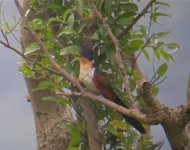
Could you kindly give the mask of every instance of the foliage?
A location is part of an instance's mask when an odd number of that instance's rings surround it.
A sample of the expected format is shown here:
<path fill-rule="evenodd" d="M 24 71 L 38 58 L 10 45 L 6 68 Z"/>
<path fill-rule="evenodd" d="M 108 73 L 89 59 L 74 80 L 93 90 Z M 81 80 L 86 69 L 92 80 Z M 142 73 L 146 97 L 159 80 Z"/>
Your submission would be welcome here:
<path fill-rule="evenodd" d="M 53 58 L 67 71 L 78 77 L 79 58 L 79 54 L 81 47 L 85 30 L 89 19 L 91 19 L 95 17 L 88 2 L 85 0 L 72 0 L 67 4 L 62 2 L 62 0 L 57 1 L 53 0 L 43 2 L 36 0 L 31 0 L 29 14 L 38 16 L 30 22 L 32 26 L 38 33 L 39 38 L 43 41 L 48 50 L 51 52 Z M 179 48 L 178 44 L 171 42 L 165 42 L 169 35 L 168 32 L 151 33 L 151 26 L 154 24 L 160 24 L 159 18 L 170 16 L 159 11 L 161 7 L 170 7 L 167 3 L 157 1 L 146 14 L 149 18 L 148 24 L 138 24 L 120 40 L 121 51 L 126 70 L 130 76 L 130 86 L 136 96 L 136 83 L 139 78 L 138 74 L 130 64 L 129 59 L 130 55 L 134 53 L 138 53 L 136 60 L 143 53 L 149 62 L 154 61 L 155 57 L 159 60 L 165 60 L 156 70 L 154 65 L 153 67 L 155 71 L 151 81 L 156 85 L 156 82 L 160 82 L 165 77 L 168 67 L 167 63 L 174 60 L 171 54 L 173 51 Z M 104 106 L 97 104 L 97 110 L 104 149 L 132 149 L 134 142 L 138 136 L 138 135 L 127 123 L 123 121 L 122 117 L 118 114 L 109 109 Z M 93 40 L 94 44 L 93 50 L 95 61 L 104 71 L 120 97 L 127 104 L 127 95 L 123 91 L 121 77 L 115 62 L 115 50 L 106 30 L 103 27 L 101 22 L 97 20 L 97 24 L 91 38 Z M 108 18 L 108 22 L 115 36 L 118 37 L 133 21 L 140 11 L 139 8 L 139 2 L 135 2 L 131 0 L 119 0 L 115 1 L 111 0 L 95 0 L 96 5 L 103 15 L 103 16 Z M 69 91 L 73 91 L 73 86 L 62 77 L 51 73 L 43 69 L 39 65 L 25 62 L 21 65 L 19 70 L 27 77 L 42 77 L 48 80 L 40 83 L 37 90 L 43 90 L 47 89 L 51 91 L 59 90 L 64 88 Z M 39 60 L 41 64 L 54 71 L 54 68 L 40 51 L 39 45 L 35 42 L 32 42 L 25 48 L 24 53 L 25 56 L 31 56 Z M 80 136 L 78 127 L 74 124 L 63 126 L 70 131 L 72 138 L 70 145 L 70 149 L 76 149 L 80 147 L 81 143 L 85 143 Z M 71 105 L 68 99 L 57 97 L 45 97 L 44 100 L 60 103 L 64 105 Z M 150 139 L 144 139 L 141 145 L 141 149 L 154 149 L 160 146 L 151 142 Z M 159 87 L 154 87 L 153 92 L 156 95 L 159 91 Z M 44 14 L 46 19 L 43 19 Z M 7 31 L 7 29 L 2 30 Z"/>

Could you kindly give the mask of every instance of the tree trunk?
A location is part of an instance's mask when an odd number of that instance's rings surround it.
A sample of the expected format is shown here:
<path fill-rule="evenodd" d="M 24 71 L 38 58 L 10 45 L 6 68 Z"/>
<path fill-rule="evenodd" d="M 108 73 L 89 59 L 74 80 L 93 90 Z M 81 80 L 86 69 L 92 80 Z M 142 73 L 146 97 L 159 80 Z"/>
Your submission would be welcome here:
<path fill-rule="evenodd" d="M 95 109 L 93 104 L 90 100 L 86 100 L 80 99 L 80 106 L 82 107 L 84 114 L 84 115 L 86 122 L 87 130 L 88 142 L 90 150 L 100 150 L 103 148 L 101 148 L 102 146 L 98 124 L 98 120 L 96 116 Z"/>
<path fill-rule="evenodd" d="M 66 150 L 69 144 L 70 138 L 69 133 L 68 131 L 61 128 L 60 125 L 65 122 L 68 118 L 71 119 L 71 115 L 67 109 L 61 105 L 58 104 L 45 101 L 43 99 L 44 96 L 51 96 L 55 94 L 47 90 L 39 91 L 35 90 L 40 82 L 44 80 L 44 79 L 25 78 L 27 86 L 29 92 L 29 96 L 32 107 L 33 112 L 36 126 L 37 139 L 38 145 L 38 150 Z M 33 41 L 33 39 L 25 27 L 25 26 L 22 21 L 21 24 L 21 35 L 23 48 Z M 26 11 L 28 6 L 29 0 L 20 0 L 20 4 L 22 7 L 24 11 Z"/>
<path fill-rule="evenodd" d="M 43 97 L 52 95 L 54 94 L 47 90 L 41 91 L 34 91 L 34 89 L 36 89 L 38 85 L 42 80 L 38 80 L 34 79 L 26 78 L 27 87 L 29 92 L 31 104 L 34 115 L 35 120 L 37 137 L 38 145 L 38 150 L 66 150 L 69 144 L 70 138 L 68 131 L 65 130 L 60 127 L 60 125 L 70 118 L 70 114 L 67 110 L 67 109 L 60 105 L 55 103 L 48 102 L 43 100 Z"/>

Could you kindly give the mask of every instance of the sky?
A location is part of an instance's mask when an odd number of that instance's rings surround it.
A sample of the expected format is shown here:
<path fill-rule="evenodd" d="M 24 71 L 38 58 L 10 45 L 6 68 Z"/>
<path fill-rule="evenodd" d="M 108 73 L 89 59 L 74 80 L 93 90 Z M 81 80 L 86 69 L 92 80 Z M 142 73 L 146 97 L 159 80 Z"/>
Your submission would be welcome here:
<path fill-rule="evenodd" d="M 13 52 L 7 49 L 0 45 L 0 71 L 1 69 L 0 78 L 0 150 L 37 150 L 36 137 L 35 131 L 34 120 L 31 108 L 30 103 L 28 103 L 26 98 L 28 95 L 26 87 L 25 82 L 22 76 L 18 71 L 19 63 L 21 60 L 21 58 Z M 190 25 L 190 8 L 190 0 L 170 0 L 169 2 L 172 7 L 163 9 L 163 11 L 173 16 L 165 19 L 161 18 L 161 21 L 164 22 L 164 25 L 153 25 L 152 32 L 163 31 L 168 31 L 171 33 L 170 40 L 176 42 L 180 45 L 180 49 L 173 54 L 176 60 L 176 63 L 169 63 L 169 68 L 166 80 L 160 86 L 161 90 L 158 96 L 159 100 L 163 103 L 173 108 L 186 103 L 186 95 L 187 83 L 190 71 L 190 59 L 189 61 L 190 53 L 189 49 L 190 45 L 190 33 L 189 29 Z M 3 12 L 8 22 L 13 22 L 13 17 L 14 15 L 18 16 L 18 13 L 13 1 L 14 0 L 4 0 L 3 7 Z M 153 141 L 158 142 L 164 139 L 165 143 L 163 149 L 164 150 L 170 150 L 170 148 L 162 128 L 159 126 L 153 126 L 152 129 Z M 152 69 L 147 60 L 143 56 L 139 59 L 143 72 L 146 73 L 147 78 L 150 78 L 152 74 Z M 11 41 L 16 47 L 19 47 L 18 43 Z M 143 18 L 140 20 L 143 22 Z M 0 41 L 2 38 L 0 35 Z"/>

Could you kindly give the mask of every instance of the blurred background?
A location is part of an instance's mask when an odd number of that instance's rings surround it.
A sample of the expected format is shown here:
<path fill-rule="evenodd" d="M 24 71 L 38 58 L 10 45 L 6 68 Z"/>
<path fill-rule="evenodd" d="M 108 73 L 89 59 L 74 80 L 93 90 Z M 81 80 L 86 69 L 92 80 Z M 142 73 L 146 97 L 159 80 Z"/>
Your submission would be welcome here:
<path fill-rule="evenodd" d="M 33 116 L 31 108 L 30 103 L 27 102 L 27 97 L 28 95 L 24 80 L 22 76 L 18 71 L 19 63 L 21 61 L 20 57 L 10 50 L 0 45 L 0 150 L 37 150 L 36 137 Z M 187 83 L 190 71 L 190 49 L 189 51 L 190 43 L 190 14 L 190 0 L 173 0 L 169 1 L 170 7 L 162 8 L 162 10 L 173 17 L 164 18 L 160 20 L 165 23 L 162 25 L 156 25 L 152 27 L 153 32 L 160 31 L 169 31 L 171 35 L 169 41 L 177 42 L 180 46 L 179 50 L 173 53 L 174 58 L 176 59 L 176 63 L 169 63 L 169 68 L 166 80 L 160 85 L 161 89 L 158 97 L 161 102 L 173 108 L 186 103 L 186 95 Z M 13 16 L 19 17 L 18 12 L 14 4 L 14 0 L 4 0 L 1 11 L 6 19 L 8 23 L 14 22 Z M 164 140 L 165 143 L 162 149 L 165 150 L 170 150 L 168 142 L 161 126 L 152 126 L 153 141 L 158 142 Z M 143 72 L 146 73 L 147 77 L 151 77 L 152 73 L 152 68 L 148 65 L 148 61 L 142 57 L 139 60 L 142 67 Z M 19 47 L 19 44 L 11 40 L 11 42 L 15 47 Z M 148 0 L 141 0 L 145 4 Z M 0 36 L 0 41 L 4 38 Z M 19 30 L 16 34 L 19 36 Z"/>

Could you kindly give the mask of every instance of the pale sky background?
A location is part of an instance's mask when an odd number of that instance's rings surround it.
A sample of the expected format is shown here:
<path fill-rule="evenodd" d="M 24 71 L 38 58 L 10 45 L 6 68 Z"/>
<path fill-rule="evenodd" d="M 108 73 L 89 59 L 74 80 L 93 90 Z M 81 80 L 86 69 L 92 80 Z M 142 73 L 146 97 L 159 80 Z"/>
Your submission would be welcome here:
<path fill-rule="evenodd" d="M 22 59 L 11 51 L 7 49 L 0 45 L 0 68 L 1 72 L 0 77 L 0 150 L 37 150 L 35 130 L 33 116 L 31 109 L 30 103 L 27 102 L 26 98 L 28 94 L 26 89 L 24 80 L 22 76 L 18 71 L 18 62 Z M 173 17 L 161 19 L 166 24 L 161 26 L 155 25 L 154 24 L 152 32 L 163 31 L 171 31 L 171 36 L 170 41 L 174 41 L 180 44 L 180 49 L 173 54 L 176 59 L 176 63 L 170 63 L 169 70 L 166 81 L 161 84 L 161 91 L 158 96 L 161 102 L 173 108 L 179 105 L 186 103 L 186 90 L 188 78 L 190 71 L 190 49 L 190 28 L 190 0 L 170 0 L 171 7 L 169 8 L 163 9 L 163 11 L 171 15 Z M 13 1 L 8 1 L 4 0 L 3 7 L 3 11 L 8 21 L 12 21 L 12 16 L 18 15 L 16 8 Z M 152 132 L 155 141 L 166 140 L 165 135 L 162 128 L 154 125 Z M 144 73 L 147 72 L 147 77 L 150 77 L 152 72 L 152 68 L 147 64 L 147 60 L 140 58 L 140 64 L 142 65 Z M 169 144 L 165 141 L 165 146 L 161 149 L 166 150 L 170 150 Z M 18 44 L 12 43 L 15 44 L 18 48 Z M 0 39 L 2 39 L 1 35 Z"/>

